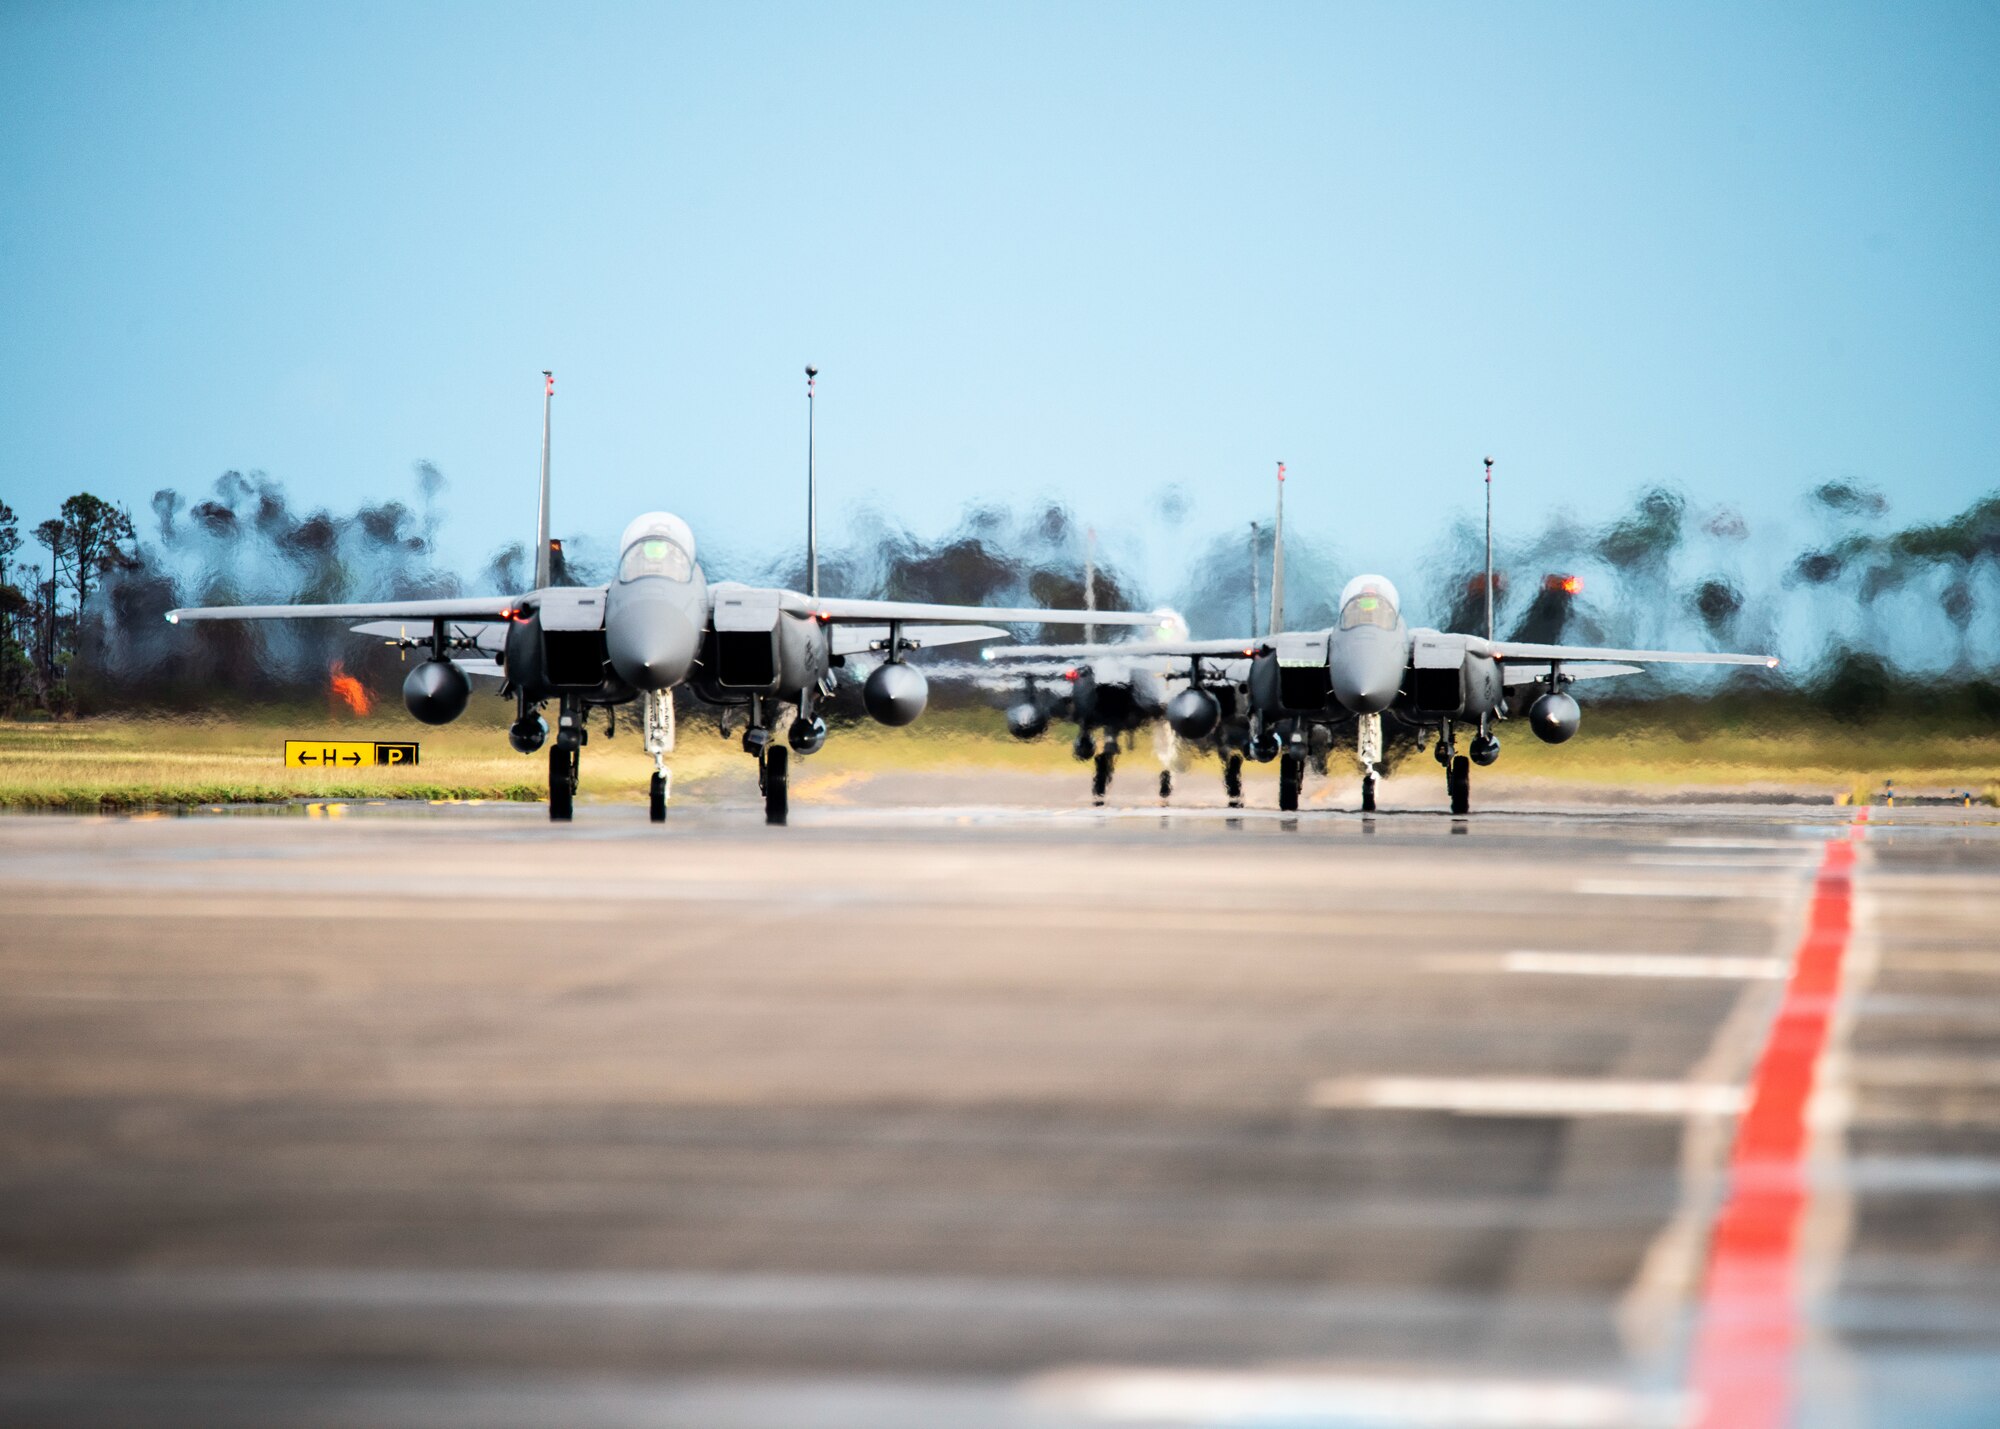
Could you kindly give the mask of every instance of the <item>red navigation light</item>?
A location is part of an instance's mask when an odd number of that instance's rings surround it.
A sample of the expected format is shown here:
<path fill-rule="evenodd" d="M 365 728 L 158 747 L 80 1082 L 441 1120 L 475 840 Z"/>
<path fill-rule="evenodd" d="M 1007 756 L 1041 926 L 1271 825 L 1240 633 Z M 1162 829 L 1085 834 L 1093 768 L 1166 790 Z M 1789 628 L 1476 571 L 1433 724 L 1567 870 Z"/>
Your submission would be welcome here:
<path fill-rule="evenodd" d="M 1571 574 L 1550 574 L 1544 577 L 1543 586 L 1545 592 L 1574 596 L 1579 595 L 1584 587 L 1581 577 Z"/>

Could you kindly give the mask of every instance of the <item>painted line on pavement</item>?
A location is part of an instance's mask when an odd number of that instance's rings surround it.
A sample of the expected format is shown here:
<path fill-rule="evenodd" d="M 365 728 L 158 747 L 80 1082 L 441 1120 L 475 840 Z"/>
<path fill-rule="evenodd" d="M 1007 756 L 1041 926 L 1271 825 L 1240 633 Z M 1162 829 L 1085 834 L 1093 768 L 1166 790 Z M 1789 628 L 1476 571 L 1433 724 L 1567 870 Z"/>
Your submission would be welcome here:
<path fill-rule="evenodd" d="M 1105 1367 L 1058 1371 L 1030 1381 L 1026 1388 L 1031 1403 L 1062 1414 L 1104 1421 L 1161 1425 L 1359 1425 L 1451 1426 L 1455 1429 L 1661 1429 L 1681 1422 L 1686 1407 L 1674 1396 L 1642 1396 L 1617 1386 L 1591 1382 L 1501 1379 L 1459 1380 L 1444 1376 L 1400 1377 L 1305 1369 L 1264 1371 L 1218 1371 Z"/>
<path fill-rule="evenodd" d="M 1805 1165 L 1809 1141 L 1808 1113 L 1839 994 L 1852 928 L 1854 863 L 1868 815 L 1863 807 L 1843 836 L 1825 844 L 1789 982 L 1755 1070 L 1729 1159 L 1730 1185 L 1712 1234 L 1691 1365 L 1691 1388 L 1699 1403 L 1698 1429 L 1782 1429 L 1791 1422 L 1796 1398 L 1796 1355 L 1803 1339 L 1799 1256 L 1802 1226 L 1810 1195 Z"/>
<path fill-rule="evenodd" d="M 1694 1082 L 1545 1078 L 1502 1078 L 1352 1077 L 1321 1081 L 1310 1091 L 1309 1104 L 1322 1109 L 1360 1108 L 1443 1111 L 1468 1116 L 1522 1117 L 1645 1116 L 1672 1117 L 1735 1115 L 1745 1107 L 1745 1091 L 1735 1086 Z"/>

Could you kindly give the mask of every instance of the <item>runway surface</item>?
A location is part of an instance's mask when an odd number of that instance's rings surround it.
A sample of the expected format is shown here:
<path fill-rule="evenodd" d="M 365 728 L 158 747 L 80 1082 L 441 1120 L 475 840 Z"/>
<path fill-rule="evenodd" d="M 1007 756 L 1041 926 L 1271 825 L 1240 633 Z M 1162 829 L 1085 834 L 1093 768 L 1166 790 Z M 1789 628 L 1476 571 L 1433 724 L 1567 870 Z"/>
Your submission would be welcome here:
<path fill-rule="evenodd" d="M 0 1422 L 12 1425 L 1683 1425 L 1987 1425 L 2000 1420 L 2000 841 L 1991 811 L 1708 808 L 1392 815 L 797 807 L 786 830 L 739 809 L 678 810 L 664 830 L 611 806 L 551 829 L 537 807 L 149 818 L 0 818 Z"/>

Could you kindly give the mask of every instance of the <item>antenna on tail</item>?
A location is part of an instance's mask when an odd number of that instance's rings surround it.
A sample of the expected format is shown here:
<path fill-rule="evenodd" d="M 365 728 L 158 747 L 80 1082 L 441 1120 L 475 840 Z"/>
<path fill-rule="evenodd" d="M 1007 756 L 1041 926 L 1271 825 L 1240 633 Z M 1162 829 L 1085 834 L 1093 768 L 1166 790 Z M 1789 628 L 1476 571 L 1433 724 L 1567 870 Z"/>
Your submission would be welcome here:
<path fill-rule="evenodd" d="M 1485 637 L 1489 642 L 1493 639 L 1494 621 L 1494 577 L 1492 547 L 1492 477 L 1493 459 L 1487 456 L 1484 460 L 1485 474 L 1485 573 L 1484 578 L 1485 600 Z"/>
<path fill-rule="evenodd" d="M 807 377 L 808 413 L 808 510 L 807 565 L 808 594 L 816 600 L 820 594 L 819 569 L 817 546 L 817 517 L 815 459 L 815 429 L 814 424 L 816 376 L 819 369 L 809 362 L 804 369 Z"/>
<path fill-rule="evenodd" d="M 545 381 L 544 408 L 544 427 L 541 457 L 540 487 L 534 567 L 534 589 L 548 588 L 552 581 L 552 567 L 550 513 L 551 488 L 550 481 L 550 423 L 554 385 L 552 371 L 542 370 Z"/>
<path fill-rule="evenodd" d="M 1284 624 L 1284 558 L 1283 535 L 1283 498 L 1286 470 L 1284 462 L 1277 462 L 1277 505 L 1275 526 L 1271 606 L 1269 632 L 1274 635 L 1282 631 Z"/>

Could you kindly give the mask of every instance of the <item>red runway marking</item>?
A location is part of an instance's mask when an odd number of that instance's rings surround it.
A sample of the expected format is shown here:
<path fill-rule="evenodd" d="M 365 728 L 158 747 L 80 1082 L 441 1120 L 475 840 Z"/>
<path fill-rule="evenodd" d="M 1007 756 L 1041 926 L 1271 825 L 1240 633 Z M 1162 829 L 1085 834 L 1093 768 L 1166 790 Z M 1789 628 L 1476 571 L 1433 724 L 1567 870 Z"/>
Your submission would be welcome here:
<path fill-rule="evenodd" d="M 1793 1393 L 1793 1356 L 1800 1334 L 1796 1257 L 1799 1228 L 1809 1196 L 1804 1164 L 1808 1143 L 1807 1112 L 1839 990 L 1851 925 L 1853 865 L 1868 813 L 1864 807 L 1844 835 L 1826 844 L 1785 995 L 1751 1082 L 1749 1107 L 1740 1121 L 1730 1159 L 1730 1189 L 1713 1232 L 1692 1367 L 1692 1386 L 1699 1400 L 1699 1429 L 1782 1429 L 1789 1423 Z"/>

